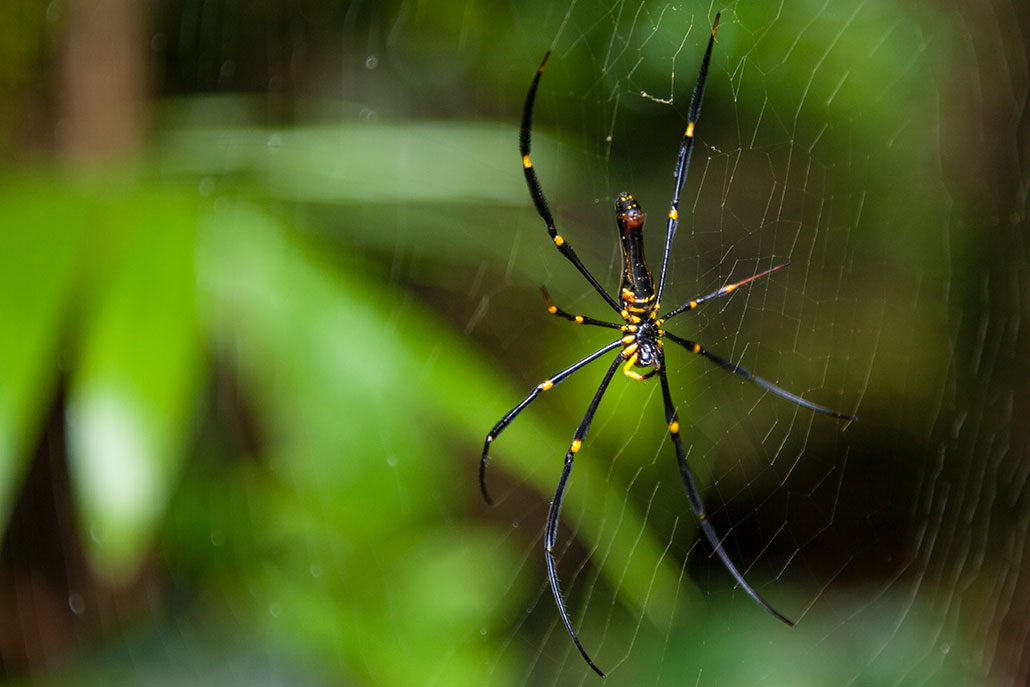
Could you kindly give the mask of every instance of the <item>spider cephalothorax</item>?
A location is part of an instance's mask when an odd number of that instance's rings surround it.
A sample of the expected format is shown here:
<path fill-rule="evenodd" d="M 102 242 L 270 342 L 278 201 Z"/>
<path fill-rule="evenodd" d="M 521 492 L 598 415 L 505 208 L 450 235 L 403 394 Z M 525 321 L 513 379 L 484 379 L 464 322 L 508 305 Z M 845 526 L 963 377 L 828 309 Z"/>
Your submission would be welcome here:
<path fill-rule="evenodd" d="M 622 355 L 626 362 L 623 368 L 623 373 L 628 377 L 638 380 L 648 379 L 657 373 L 661 366 L 662 343 L 660 338 L 664 333 L 659 327 L 661 321 L 656 319 L 653 310 L 647 312 L 645 321 L 635 315 L 627 315 L 629 322 L 620 328 L 627 334 L 622 338 L 623 347 Z M 634 371 L 634 367 L 644 368 L 649 367 L 654 368 L 645 374 Z"/>
<path fill-rule="evenodd" d="M 789 263 L 777 265 L 674 308 L 662 317 L 658 316 L 673 239 L 678 223 L 679 196 L 688 170 L 704 87 L 719 19 L 717 14 L 690 103 L 687 127 L 683 135 L 677 159 L 674 192 L 667 219 L 664 253 L 657 289 L 644 255 L 643 230 L 645 215 L 638 202 L 628 193 L 620 193 L 614 205 L 622 249 L 622 271 L 617 302 L 584 266 L 568 242 L 558 232 L 529 156 L 532 113 L 537 88 L 549 55 L 542 62 L 528 92 L 523 112 L 520 142 L 523 169 L 533 202 L 555 246 L 580 272 L 622 320 L 616 323 L 568 313 L 553 304 L 545 288 L 543 292 L 548 311 L 571 322 L 619 330 L 620 337 L 540 383 L 495 425 L 485 438 L 480 465 L 480 485 L 485 500 L 492 504 L 485 485 L 485 470 L 490 444 L 536 398 L 594 360 L 619 349 L 574 434 L 548 514 L 544 539 L 549 584 L 565 628 L 588 665 L 602 677 L 606 676 L 590 659 L 572 626 L 559 585 L 554 550 L 564 492 L 577 454 L 600 402 L 620 365 L 625 375 L 637 381 L 659 376 L 666 420 L 690 505 L 696 514 L 703 535 L 740 587 L 766 610 L 790 626 L 794 623 L 774 609 L 747 583 L 726 552 L 705 511 L 701 496 L 689 467 L 668 380 L 662 339 L 669 339 L 692 354 L 700 356 L 739 377 L 810 410 L 846 420 L 856 419 L 803 399 L 704 349 L 700 344 L 679 337 L 663 329 L 665 322 L 714 298 L 725 296 L 739 287 L 782 268 Z M 638 368 L 652 368 L 641 375 Z"/>

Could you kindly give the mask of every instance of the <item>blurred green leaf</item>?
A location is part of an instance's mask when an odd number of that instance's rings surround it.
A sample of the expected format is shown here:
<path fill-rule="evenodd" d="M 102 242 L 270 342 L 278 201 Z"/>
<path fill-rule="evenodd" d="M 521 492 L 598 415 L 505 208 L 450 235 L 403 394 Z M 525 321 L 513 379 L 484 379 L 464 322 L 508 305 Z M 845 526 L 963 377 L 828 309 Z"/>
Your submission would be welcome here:
<path fill-rule="evenodd" d="M 402 303 L 381 289 L 370 289 L 360 274 L 335 274 L 322 267 L 313 247 L 303 245 L 254 205 L 225 200 L 209 217 L 201 237 L 201 280 L 210 305 L 205 315 L 224 355 L 235 362 L 258 407 L 262 426 L 270 428 L 271 465 L 299 494 L 281 503 L 288 507 L 269 520 L 263 535 L 283 544 L 313 537 L 328 524 L 347 536 L 331 546 L 348 551 L 345 560 L 366 555 L 380 561 L 399 554 L 391 543 L 415 522 L 428 518 L 442 506 L 437 500 L 462 499 L 473 504 L 478 497 L 476 464 L 459 465 L 438 459 L 449 447 L 438 444 L 438 436 L 450 436 L 450 450 L 481 444 L 485 432 L 506 409 L 505 402 L 518 396 L 474 350 L 415 306 Z M 569 493 L 566 523 L 605 555 L 597 561 L 613 586 L 634 606 L 664 618 L 677 592 L 678 571 L 667 561 L 618 483 L 603 479 L 605 467 L 585 461 L 577 478 L 605 487 Z M 505 469 L 522 473 L 548 498 L 554 489 L 553 474 L 538 469 L 538 445 L 563 442 L 558 428 L 527 415 L 524 429 L 499 451 Z M 474 569 L 499 571 L 483 588 L 503 589 L 506 566 L 495 567 L 498 559 L 512 555 L 493 545 Z M 471 595 L 473 588 L 451 574 L 440 595 Z M 348 584 L 365 591 L 376 586 L 360 579 L 369 572 L 349 563 Z M 390 634 L 396 630 L 365 621 L 363 633 Z M 598 523 L 576 522 L 576 513 L 605 514 Z M 387 636 L 373 642 L 365 637 L 368 647 L 398 641 Z M 607 522 L 606 542 L 596 541 Z M 389 575 L 402 579 L 415 572 Z"/>
<path fill-rule="evenodd" d="M 242 173 L 259 182 L 276 196 L 307 202 L 397 203 L 402 202 L 493 202 L 522 205 L 528 202 L 523 184 L 510 183 L 518 167 L 516 128 L 508 125 L 467 123 L 382 123 L 376 122 L 299 127 L 291 129 L 230 128 L 216 129 L 181 129 L 164 137 L 161 155 L 164 170 L 197 175 Z"/>
<path fill-rule="evenodd" d="M 0 537 L 4 531 L 31 450 L 55 391 L 60 363 L 59 348 L 70 306 L 85 218 L 85 204 L 79 196 L 46 183 L 7 184 L 0 193 L 0 220 L 4 246 L 0 253 L 0 320 L 7 328 L 8 335 L 0 337 Z"/>
<path fill-rule="evenodd" d="M 90 314 L 83 326 L 81 349 L 70 390 L 68 438 L 71 474 L 87 551 L 96 569 L 116 581 L 134 573 L 162 516 L 185 454 L 203 363 L 196 309 L 196 290 L 193 264 L 196 216 L 192 201 L 173 193 L 145 192 L 112 199 L 103 205 L 90 227 L 101 243 L 107 238 L 106 254 L 120 256 L 102 276 L 85 309 Z"/>

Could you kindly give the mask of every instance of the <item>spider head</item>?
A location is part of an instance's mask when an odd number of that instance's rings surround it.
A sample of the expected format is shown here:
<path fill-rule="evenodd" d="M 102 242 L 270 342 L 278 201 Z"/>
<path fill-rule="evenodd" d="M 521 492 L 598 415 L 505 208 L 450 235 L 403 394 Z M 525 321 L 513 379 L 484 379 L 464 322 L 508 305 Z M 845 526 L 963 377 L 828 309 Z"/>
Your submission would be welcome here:
<path fill-rule="evenodd" d="M 621 232 L 625 233 L 640 229 L 643 225 L 645 218 L 645 214 L 638 203 L 633 196 L 625 192 L 621 192 L 618 197 L 615 204 L 616 216 Z"/>

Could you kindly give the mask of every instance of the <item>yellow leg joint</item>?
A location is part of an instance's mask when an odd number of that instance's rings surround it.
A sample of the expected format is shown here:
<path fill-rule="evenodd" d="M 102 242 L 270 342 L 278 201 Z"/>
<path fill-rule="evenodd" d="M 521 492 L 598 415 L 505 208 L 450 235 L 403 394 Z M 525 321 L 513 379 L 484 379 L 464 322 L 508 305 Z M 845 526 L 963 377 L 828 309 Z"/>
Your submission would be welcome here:
<path fill-rule="evenodd" d="M 643 376 L 634 370 L 632 369 L 638 358 L 638 355 L 635 351 L 635 345 L 633 345 L 634 350 L 623 367 L 623 371 L 624 375 L 632 379 L 640 381 L 643 380 Z"/>
<path fill-rule="evenodd" d="M 539 388 L 543 391 L 547 391 L 551 389 L 554 385 L 552 380 L 548 379 L 541 383 Z"/>
<path fill-rule="evenodd" d="M 554 239 L 553 240 L 555 244 L 555 245 L 559 247 L 563 245 L 565 241 L 561 235 L 555 235 Z"/>
<path fill-rule="evenodd" d="M 527 154 L 528 155 L 524 155 L 522 159 L 522 163 L 525 169 L 528 169 L 532 167 L 532 163 L 531 163 L 529 155 Z"/>
<path fill-rule="evenodd" d="M 669 424 L 669 429 L 671 433 L 676 434 L 679 432 L 679 424 L 677 421 L 673 421 L 673 422 Z"/>
<path fill-rule="evenodd" d="M 577 439 L 572 442 L 572 444 L 570 448 L 570 452 L 574 454 L 580 450 L 582 444 L 582 440 Z"/>

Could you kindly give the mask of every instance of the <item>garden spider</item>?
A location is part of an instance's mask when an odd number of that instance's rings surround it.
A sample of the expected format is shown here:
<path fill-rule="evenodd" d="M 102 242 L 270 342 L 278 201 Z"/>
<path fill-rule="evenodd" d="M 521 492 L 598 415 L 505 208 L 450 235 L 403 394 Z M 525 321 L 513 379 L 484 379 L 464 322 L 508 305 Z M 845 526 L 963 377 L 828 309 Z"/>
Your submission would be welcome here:
<path fill-rule="evenodd" d="M 619 289 L 619 301 L 615 300 L 585 267 L 567 241 L 556 230 L 555 223 L 529 157 L 531 122 L 537 88 L 550 53 L 546 54 L 530 86 L 524 106 L 520 134 L 520 150 L 526 180 L 535 205 L 556 247 L 583 275 L 623 321 L 614 323 L 572 314 L 555 307 L 544 287 L 543 293 L 549 313 L 577 323 L 619 330 L 622 336 L 540 383 L 495 425 L 485 438 L 480 467 L 480 486 L 486 502 L 493 504 L 485 486 L 485 471 L 490 443 L 536 398 L 594 360 L 618 349 L 573 437 L 547 517 L 545 532 L 545 557 L 550 587 L 566 630 L 588 665 L 603 678 L 607 676 L 592 662 L 572 626 L 559 586 L 554 549 L 564 492 L 572 470 L 574 457 L 581 447 L 601 399 L 620 366 L 624 375 L 637 381 L 659 375 L 667 425 L 672 438 L 687 496 L 704 536 L 725 567 L 747 594 L 772 615 L 791 626 L 795 624 L 773 608 L 747 583 L 726 552 L 706 513 L 696 482 L 687 463 L 676 412 L 666 374 L 663 339 L 667 339 L 739 377 L 810 410 L 844 420 L 857 419 L 803 399 L 710 352 L 698 344 L 663 330 L 664 324 L 676 316 L 789 265 L 781 264 L 678 306 L 663 317 L 658 317 L 672 242 L 677 226 L 680 193 L 688 170 L 707 73 L 719 18 L 717 13 L 690 104 L 688 122 L 678 153 L 673 200 L 669 209 L 663 259 L 657 290 L 645 259 L 642 233 L 645 215 L 632 194 L 620 193 L 615 204 L 616 218 L 620 233 L 623 269 Z M 651 368 L 642 374 L 637 368 Z"/>

